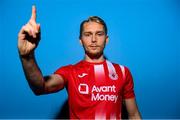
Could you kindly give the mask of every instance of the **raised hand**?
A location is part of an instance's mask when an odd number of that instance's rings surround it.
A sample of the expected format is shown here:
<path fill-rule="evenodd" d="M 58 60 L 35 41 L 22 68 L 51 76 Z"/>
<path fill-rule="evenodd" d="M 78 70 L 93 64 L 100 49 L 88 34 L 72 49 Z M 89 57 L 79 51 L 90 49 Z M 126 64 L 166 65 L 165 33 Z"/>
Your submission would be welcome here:
<path fill-rule="evenodd" d="M 36 10 L 35 6 L 32 6 L 32 14 L 30 19 L 28 23 L 22 27 L 18 35 L 18 44 L 19 54 L 23 56 L 29 55 L 29 54 L 34 52 L 35 49 L 38 45 L 40 38 L 40 24 L 37 24 L 36 21 Z"/>

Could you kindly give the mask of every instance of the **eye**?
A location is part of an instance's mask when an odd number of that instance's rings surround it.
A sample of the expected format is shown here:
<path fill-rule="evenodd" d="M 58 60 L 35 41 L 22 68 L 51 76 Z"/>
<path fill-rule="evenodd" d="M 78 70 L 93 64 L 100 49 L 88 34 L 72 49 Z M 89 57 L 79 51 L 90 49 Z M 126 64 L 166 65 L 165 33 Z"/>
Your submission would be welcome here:
<path fill-rule="evenodd" d="M 90 33 L 85 33 L 83 35 L 86 37 L 88 37 L 92 34 Z"/>
<path fill-rule="evenodd" d="M 99 36 L 103 36 L 104 34 L 104 32 L 98 32 L 97 35 Z"/>

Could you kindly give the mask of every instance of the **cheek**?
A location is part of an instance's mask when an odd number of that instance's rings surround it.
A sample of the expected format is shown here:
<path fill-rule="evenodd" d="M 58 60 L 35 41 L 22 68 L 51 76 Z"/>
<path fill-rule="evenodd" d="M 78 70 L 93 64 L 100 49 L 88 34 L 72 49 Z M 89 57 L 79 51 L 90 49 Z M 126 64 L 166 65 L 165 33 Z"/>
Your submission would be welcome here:
<path fill-rule="evenodd" d="M 100 44 L 98 45 L 104 46 L 106 43 L 106 39 L 102 38 L 104 39 L 99 39 L 98 43 Z"/>
<path fill-rule="evenodd" d="M 82 43 L 83 46 L 87 47 L 90 43 L 88 40 L 83 40 Z"/>

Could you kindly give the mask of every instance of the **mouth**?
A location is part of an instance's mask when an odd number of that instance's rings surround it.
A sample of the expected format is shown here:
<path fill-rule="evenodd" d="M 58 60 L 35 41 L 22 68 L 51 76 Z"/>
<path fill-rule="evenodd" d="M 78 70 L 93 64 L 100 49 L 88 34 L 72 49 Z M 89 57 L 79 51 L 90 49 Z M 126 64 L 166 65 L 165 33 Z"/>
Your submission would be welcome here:
<path fill-rule="evenodd" d="M 89 47 L 94 50 L 98 48 L 100 46 L 94 45 L 90 45 Z"/>
<path fill-rule="evenodd" d="M 97 45 L 89 45 L 89 47 L 100 47 Z"/>

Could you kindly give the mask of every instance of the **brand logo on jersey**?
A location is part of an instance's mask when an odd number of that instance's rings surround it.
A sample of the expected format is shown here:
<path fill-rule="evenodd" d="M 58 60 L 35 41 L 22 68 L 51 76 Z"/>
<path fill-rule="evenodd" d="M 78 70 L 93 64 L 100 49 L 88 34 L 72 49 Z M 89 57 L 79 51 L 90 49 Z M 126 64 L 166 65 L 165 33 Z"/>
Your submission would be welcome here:
<path fill-rule="evenodd" d="M 79 92 L 82 94 L 88 94 L 89 93 L 89 89 L 87 84 L 80 84 L 78 88 Z"/>
<path fill-rule="evenodd" d="M 80 75 L 77 76 L 80 78 L 82 78 L 88 75 L 87 73 L 83 73 Z"/>
<path fill-rule="evenodd" d="M 118 95 L 116 95 L 116 87 L 114 85 L 110 86 L 99 86 L 93 85 L 92 89 L 90 90 L 89 89 L 88 85 L 86 84 L 80 84 L 78 87 L 79 92 L 82 94 L 89 94 L 89 90 L 90 92 L 91 90 L 91 101 L 111 101 L 115 103 L 116 103 L 117 99 L 118 99 Z"/>
<path fill-rule="evenodd" d="M 109 76 L 112 80 L 117 80 L 118 78 L 118 77 L 117 73 L 110 73 Z"/>

